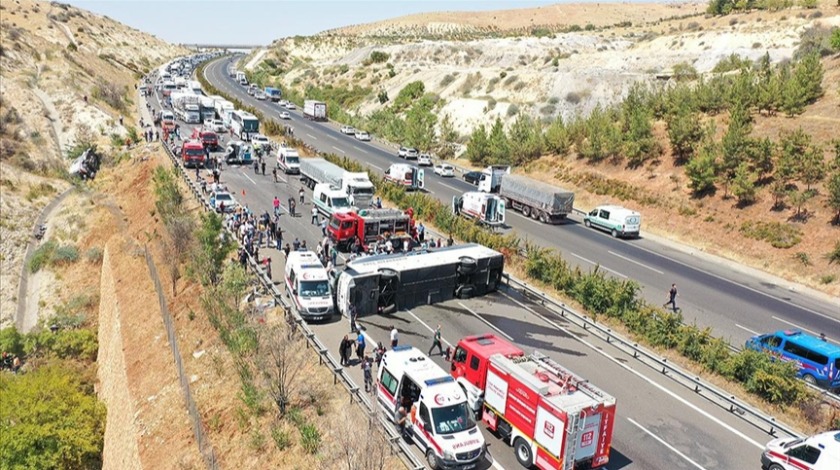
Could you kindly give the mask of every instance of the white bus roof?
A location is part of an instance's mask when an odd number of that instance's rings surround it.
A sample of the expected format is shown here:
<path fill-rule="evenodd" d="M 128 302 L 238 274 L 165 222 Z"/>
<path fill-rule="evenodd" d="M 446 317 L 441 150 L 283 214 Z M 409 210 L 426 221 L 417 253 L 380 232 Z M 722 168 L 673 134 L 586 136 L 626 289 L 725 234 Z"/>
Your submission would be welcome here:
<path fill-rule="evenodd" d="M 398 271 L 425 266 L 429 267 L 456 262 L 461 257 L 465 256 L 479 259 L 497 256 L 501 256 L 501 253 L 479 244 L 466 244 L 449 247 L 439 248 L 432 251 L 419 252 L 415 251 L 407 254 L 382 255 L 359 258 L 348 263 L 346 269 L 351 269 L 359 274 L 363 274 L 375 272 L 382 268 L 388 268 Z"/>

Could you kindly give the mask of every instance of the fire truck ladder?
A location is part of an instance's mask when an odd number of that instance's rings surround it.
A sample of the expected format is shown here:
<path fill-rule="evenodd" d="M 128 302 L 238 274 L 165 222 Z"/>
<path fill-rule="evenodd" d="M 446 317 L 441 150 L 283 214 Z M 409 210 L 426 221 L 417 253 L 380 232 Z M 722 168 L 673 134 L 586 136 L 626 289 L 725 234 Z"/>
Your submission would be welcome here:
<path fill-rule="evenodd" d="M 584 393 L 599 402 L 607 398 L 605 394 L 598 389 L 589 385 L 587 381 L 581 379 L 558 363 L 542 353 L 536 351 L 529 356 L 529 359 L 533 360 L 550 372 L 563 379 L 567 386 L 572 385 L 578 390 Z"/>
<path fill-rule="evenodd" d="M 577 439 L 579 427 L 581 427 L 585 426 L 585 420 L 581 418 L 580 413 L 577 413 L 569 416 L 566 444 L 566 450 L 564 454 L 563 470 L 574 470 L 575 466 L 575 455 L 577 448 L 578 439 Z"/>

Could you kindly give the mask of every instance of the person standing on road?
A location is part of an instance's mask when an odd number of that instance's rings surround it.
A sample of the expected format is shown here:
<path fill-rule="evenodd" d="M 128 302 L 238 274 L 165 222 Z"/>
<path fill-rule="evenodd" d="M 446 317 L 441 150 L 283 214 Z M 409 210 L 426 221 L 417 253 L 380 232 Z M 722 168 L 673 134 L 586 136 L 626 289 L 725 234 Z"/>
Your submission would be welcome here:
<path fill-rule="evenodd" d="M 276 195 L 273 200 L 273 203 L 274 215 L 277 216 L 280 214 L 280 203 L 279 199 Z"/>
<path fill-rule="evenodd" d="M 398 331 L 396 327 L 392 325 L 391 328 L 390 335 L 391 345 L 392 349 L 397 347 L 398 345 Z"/>
<path fill-rule="evenodd" d="M 278 178 L 278 174 L 276 166 L 273 170 L 273 175 L 274 183 L 278 183 L 279 182 Z"/>
<path fill-rule="evenodd" d="M 322 235 L 326 237 L 327 219 L 326 217 L 321 220 L 320 225 Z"/>
<path fill-rule="evenodd" d="M 350 354 L 351 354 L 352 342 L 349 338 L 349 335 L 345 335 L 340 344 L 340 356 L 341 364 L 339 365 L 345 366 L 349 364 Z"/>
<path fill-rule="evenodd" d="M 317 207 L 313 205 L 311 212 L 311 224 L 314 225 L 318 225 L 318 212 Z"/>
<path fill-rule="evenodd" d="M 357 356 L 359 360 L 363 360 L 364 356 L 365 348 L 366 347 L 365 338 L 363 332 L 359 329 L 357 339 Z"/>
<path fill-rule="evenodd" d="M 329 254 L 330 260 L 333 266 L 337 266 L 337 257 L 338 253 L 336 247 L 332 245 L 329 249 Z"/>
<path fill-rule="evenodd" d="M 289 205 L 290 205 L 289 210 L 290 210 L 290 214 L 292 217 L 296 217 L 296 204 L 294 199 L 292 198 L 290 198 Z"/>
<path fill-rule="evenodd" d="M 299 190 L 299 199 L 302 206 L 304 203 L 304 190 L 305 189 L 301 188 Z"/>
<path fill-rule="evenodd" d="M 436 329 L 434 332 L 433 341 L 432 345 L 429 350 L 428 355 L 431 356 L 433 348 L 437 347 L 439 351 L 439 355 L 443 355 L 443 351 L 441 341 L 441 326 L 442 325 L 438 324 Z"/>
<path fill-rule="evenodd" d="M 425 227 L 422 222 L 420 222 L 417 228 L 418 242 L 423 243 L 425 239 Z"/>
<path fill-rule="evenodd" d="M 348 314 L 350 326 L 350 332 L 353 333 L 360 331 L 356 322 L 358 316 L 355 304 L 350 303 L 348 307 Z"/>
<path fill-rule="evenodd" d="M 263 159 L 261 163 L 261 167 L 262 175 L 265 176 L 266 174 L 266 163 Z"/>
<path fill-rule="evenodd" d="M 675 283 L 673 283 L 669 292 L 669 301 L 662 305 L 665 307 L 671 305 L 673 310 L 675 313 L 679 310 L 676 303 L 676 298 L 678 295 L 677 287 Z"/>

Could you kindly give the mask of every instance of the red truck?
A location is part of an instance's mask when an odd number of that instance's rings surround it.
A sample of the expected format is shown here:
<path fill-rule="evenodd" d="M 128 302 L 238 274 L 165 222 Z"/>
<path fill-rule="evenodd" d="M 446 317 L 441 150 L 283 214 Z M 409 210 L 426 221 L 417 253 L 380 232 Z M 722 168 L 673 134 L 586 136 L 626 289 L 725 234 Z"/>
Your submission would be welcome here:
<path fill-rule="evenodd" d="M 195 140 L 189 140 L 185 142 L 181 148 L 181 156 L 183 164 L 185 168 L 194 167 L 204 168 L 206 156 L 204 146 L 201 141 Z"/>
<path fill-rule="evenodd" d="M 200 141 L 203 145 L 211 150 L 215 150 L 219 145 L 218 137 L 216 133 L 210 130 L 205 130 L 198 128 L 194 128 L 191 138 L 192 139 Z"/>
<path fill-rule="evenodd" d="M 327 230 L 332 243 L 340 250 L 348 251 L 353 244 L 360 240 L 362 249 L 367 250 L 370 244 L 380 242 L 384 243 L 386 239 L 390 239 L 395 250 L 401 250 L 402 241 L 406 238 L 414 238 L 415 229 L 413 215 L 413 210 L 409 208 L 406 212 L 395 209 L 379 209 L 361 210 L 357 212 L 336 212 L 332 214 Z"/>
<path fill-rule="evenodd" d="M 601 467 L 608 464 L 615 417 L 615 398 L 596 387 L 546 356 L 537 352 L 528 356 L 515 345 L 494 334 L 464 337 L 458 344 L 451 357 L 451 374 L 462 386 L 473 402 L 477 402 L 482 421 L 505 442 L 514 447 L 517 460 L 526 468 L 536 467 L 542 470 L 563 470 Z"/>

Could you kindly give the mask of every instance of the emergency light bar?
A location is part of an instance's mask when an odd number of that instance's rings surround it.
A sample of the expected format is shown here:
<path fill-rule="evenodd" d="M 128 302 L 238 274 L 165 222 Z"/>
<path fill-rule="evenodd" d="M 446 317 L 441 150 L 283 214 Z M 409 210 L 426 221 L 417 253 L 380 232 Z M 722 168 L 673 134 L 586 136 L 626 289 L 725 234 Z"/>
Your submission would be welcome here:
<path fill-rule="evenodd" d="M 426 380 L 424 383 L 428 386 L 438 385 L 438 384 L 454 382 L 454 378 L 451 376 L 445 376 L 439 378 Z"/>
<path fill-rule="evenodd" d="M 401 345 L 403 346 L 399 346 L 392 348 L 392 351 L 406 351 L 412 349 L 412 346 L 408 345 Z"/>

